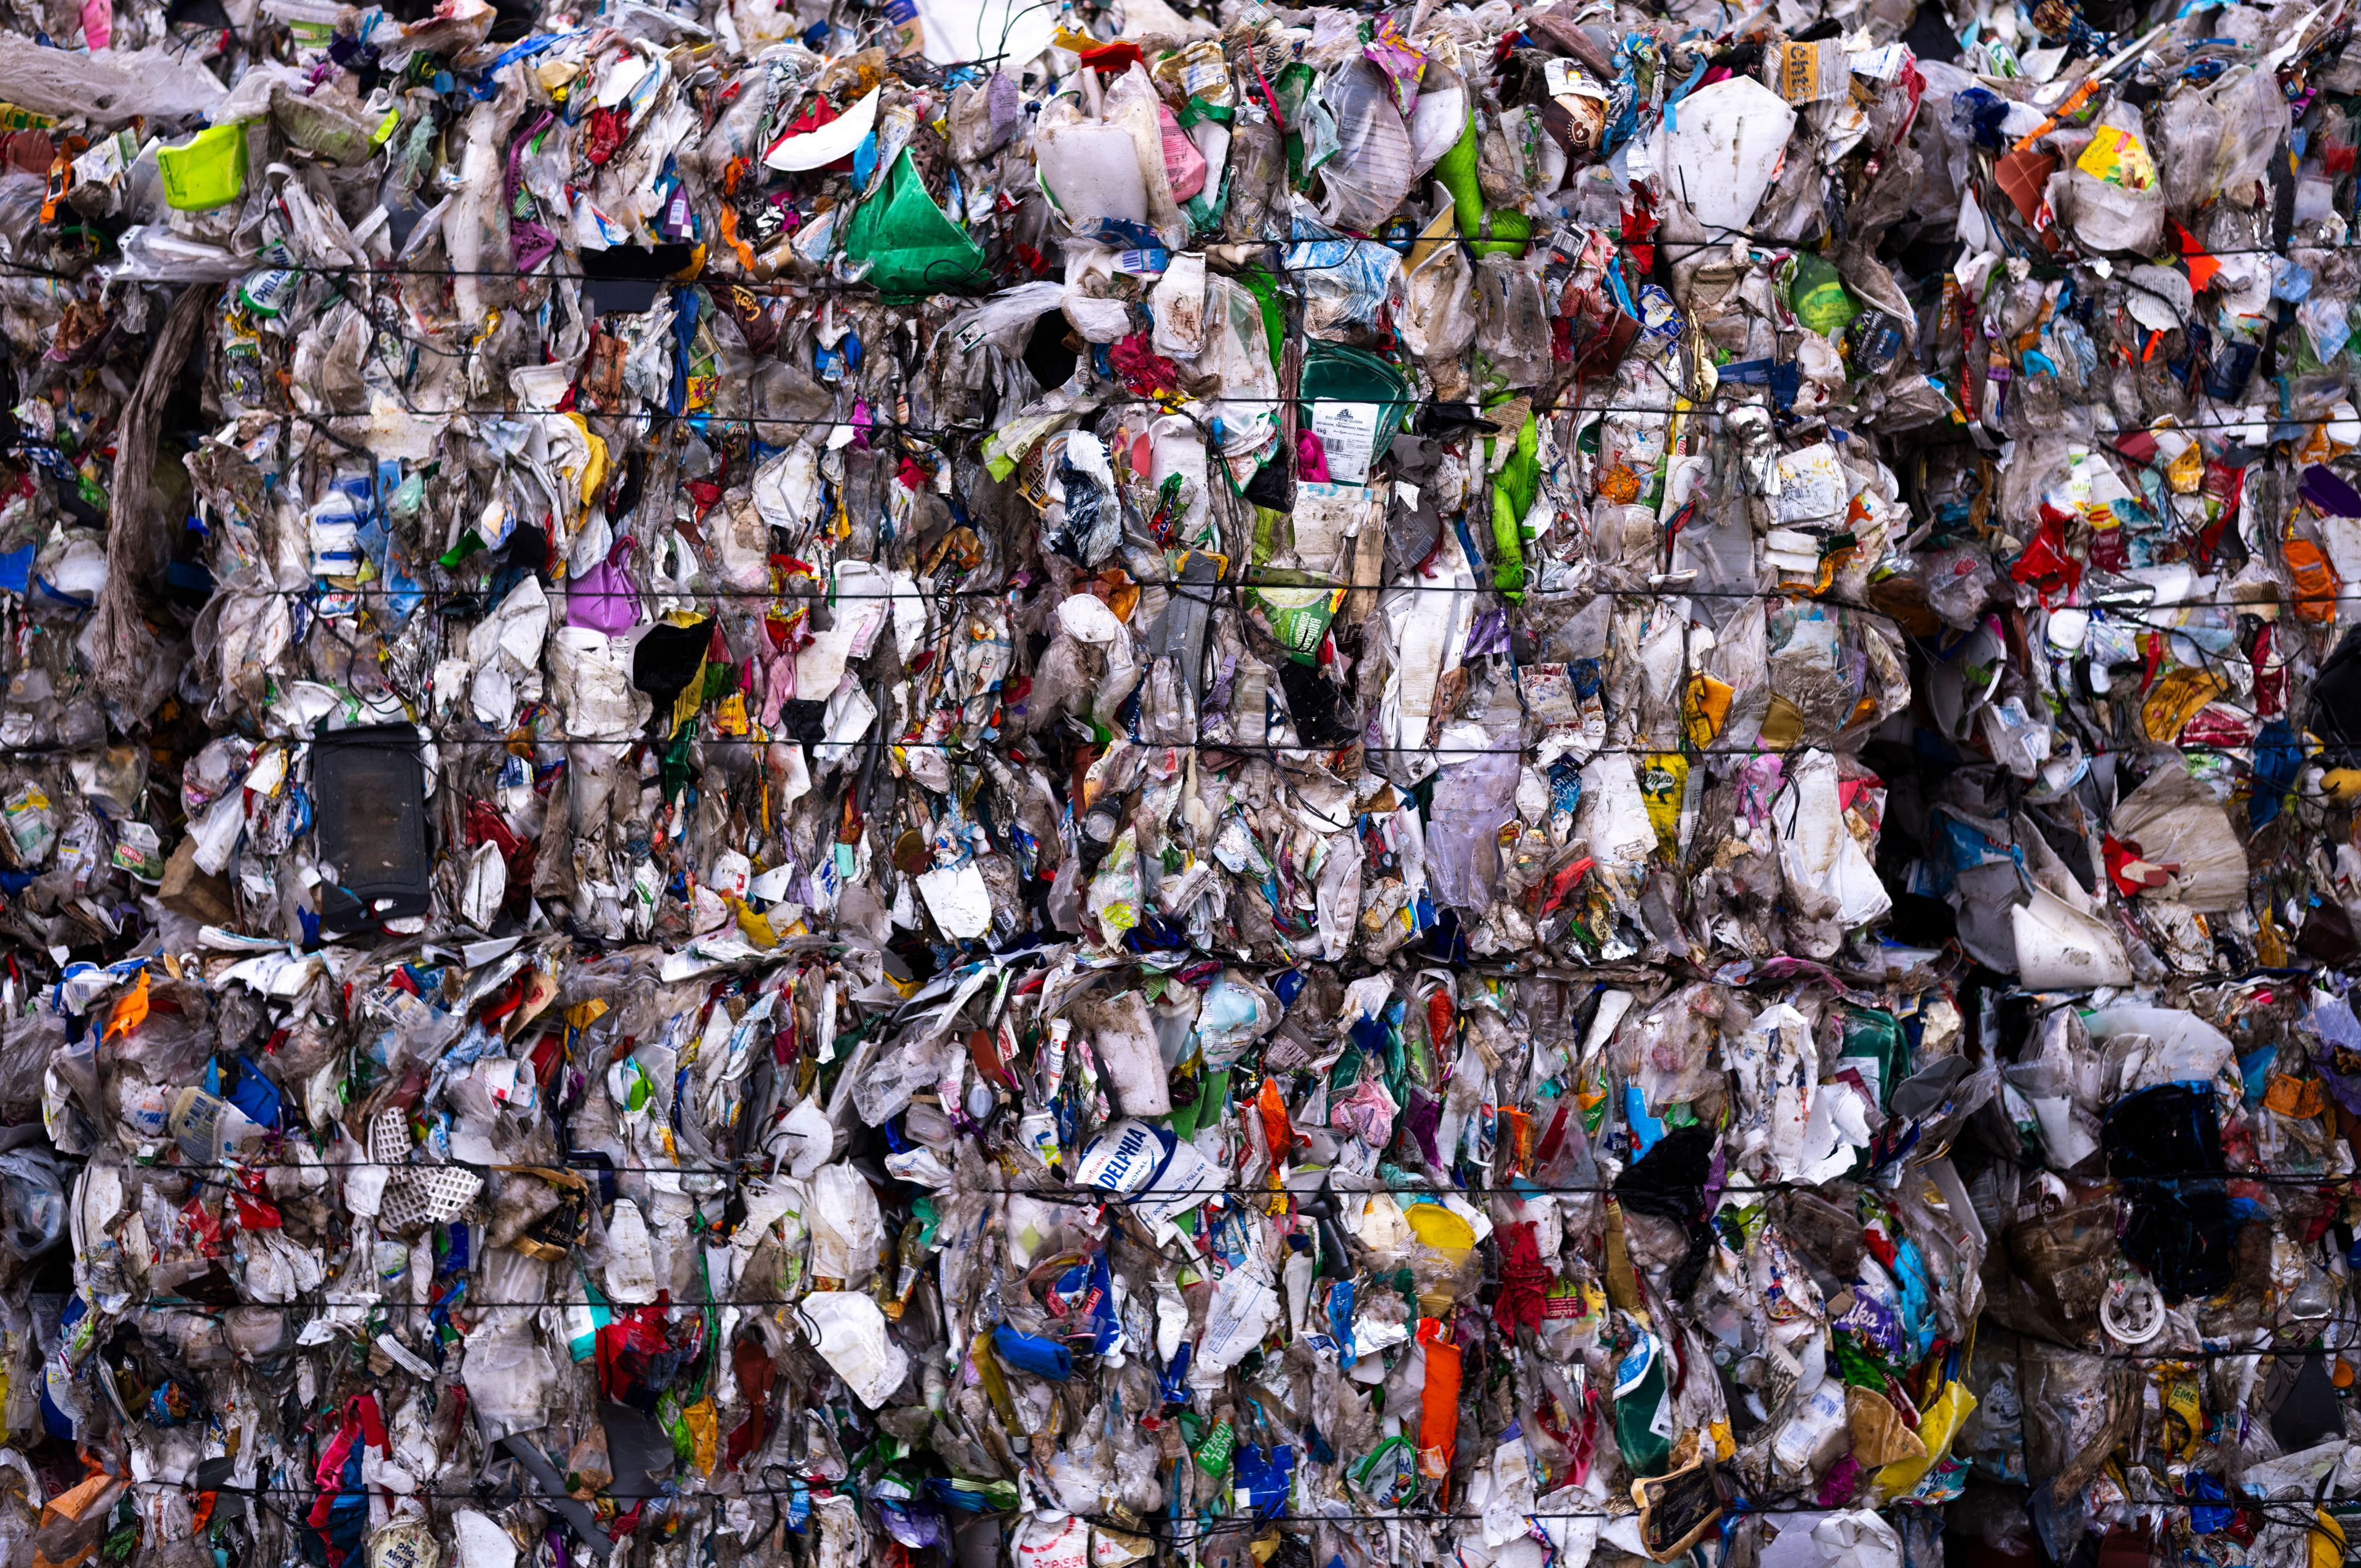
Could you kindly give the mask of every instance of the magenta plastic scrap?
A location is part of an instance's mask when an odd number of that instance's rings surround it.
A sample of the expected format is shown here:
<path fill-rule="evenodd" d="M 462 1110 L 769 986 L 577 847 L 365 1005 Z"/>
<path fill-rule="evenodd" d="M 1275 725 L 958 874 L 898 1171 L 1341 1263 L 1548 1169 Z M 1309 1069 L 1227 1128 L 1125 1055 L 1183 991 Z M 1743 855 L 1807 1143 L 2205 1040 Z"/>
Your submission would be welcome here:
<path fill-rule="evenodd" d="M 2361 1499 L 2360 1131 L 2361 455 L 2354 313 L 2361 65 L 2351 0 L 1777 0 L 1276 5 L 1255 0 L 86 0 L 0 9 L 0 1568 L 2339 1568 Z"/>

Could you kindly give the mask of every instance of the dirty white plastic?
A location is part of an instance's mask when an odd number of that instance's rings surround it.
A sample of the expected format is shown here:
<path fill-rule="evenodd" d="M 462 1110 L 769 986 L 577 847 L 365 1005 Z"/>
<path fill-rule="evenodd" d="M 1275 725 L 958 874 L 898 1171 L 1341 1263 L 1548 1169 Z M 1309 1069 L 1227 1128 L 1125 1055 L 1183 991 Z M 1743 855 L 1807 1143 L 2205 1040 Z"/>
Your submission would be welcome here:
<path fill-rule="evenodd" d="M 636 1203 L 627 1199 L 618 1199 L 608 1224 L 606 1239 L 605 1290 L 610 1299 L 623 1306 L 640 1306 L 654 1301 L 657 1291 L 652 1241 L 646 1221 Z"/>
<path fill-rule="evenodd" d="M 1093 229 L 1102 218 L 1145 224 L 1148 214 L 1148 196 L 1132 137 L 1116 126 L 1074 123 L 1041 136 L 1036 142 L 1040 180 L 1067 218 L 1077 229 Z"/>
<path fill-rule="evenodd" d="M 86 52 L 43 47 L 22 35 L 0 34 L 0 99 L 40 114 L 82 116 L 96 124 L 115 125 L 141 116 L 168 120 L 205 114 L 226 99 L 229 92 L 197 60 L 167 49 Z"/>
<path fill-rule="evenodd" d="M 2177 760 L 2157 768 L 2114 811 L 2109 828 L 2121 842 L 2138 844 L 2141 859 L 2174 869 L 2165 886 L 2153 894 L 2205 913 L 2219 913 L 2244 905 L 2249 872 L 2246 852 L 2221 802 Z"/>
<path fill-rule="evenodd" d="M 2102 1045 L 2122 1035 L 2143 1035 L 2150 1042 L 2135 1077 L 2126 1079 L 2125 1091 L 2159 1082 L 2209 1080 L 2229 1064 L 2235 1053 L 2229 1037 L 2200 1016 L 2180 1009 L 2127 1004 L 2102 1007 L 2084 1017 L 2091 1039 Z"/>
<path fill-rule="evenodd" d="M 1329 80 L 1324 93 L 1336 122 L 1341 152 L 1321 169 L 1326 194 L 1323 214 L 1330 223 L 1361 233 L 1372 230 L 1400 205 L 1414 176 L 1414 149 L 1385 76 L 1364 60 L 1352 64 Z"/>
<path fill-rule="evenodd" d="M 816 1291 L 805 1299 L 797 1311 L 803 1326 L 822 1356 L 861 1402 L 873 1409 L 883 1407 L 908 1373 L 907 1354 L 890 1338 L 884 1312 L 871 1297 L 856 1291 Z"/>
<path fill-rule="evenodd" d="M 1775 178 L 1795 125 L 1795 113 L 1780 96 L 1752 78 L 1741 75 L 1700 88 L 1677 103 L 1676 128 L 1661 133 L 1656 155 L 1668 192 L 1682 202 L 1708 231 L 1743 231 L 1751 223 L 1757 206 Z"/>
<path fill-rule="evenodd" d="M 1088 1030 L 1087 1037 L 1118 1109 L 1126 1116 L 1151 1117 L 1169 1113 L 1171 1108 L 1168 1071 L 1144 996 L 1135 989 L 1098 1000 L 1096 1005 L 1076 1014 Z"/>
<path fill-rule="evenodd" d="M 2030 990 L 2064 990 L 2128 984 L 2132 978 L 2128 958 L 2118 937 L 2102 922 L 2077 910 L 2046 889 L 2036 887 L 2029 903 L 2013 907 L 2010 915 L 2020 981 Z"/>
<path fill-rule="evenodd" d="M 957 866 L 938 868 L 922 873 L 915 881 L 928 911 L 942 930 L 956 939 L 964 940 L 982 937 L 992 927 L 993 906 L 991 893 L 979 866 L 972 861 Z"/>
<path fill-rule="evenodd" d="M 2144 189 L 2098 177 L 2082 168 L 2080 159 L 2053 177 L 2050 188 L 2054 193 L 2062 181 L 2070 200 L 2070 223 L 2076 240 L 2090 250 L 2147 255 L 2158 248 L 2166 210 L 2166 194 L 2161 183 L 2149 183 Z M 2099 137 L 2126 137 L 2125 163 L 2134 165 L 2148 158 L 2141 113 L 2136 108 L 2119 102 L 2111 105 L 2093 130 Z"/>
<path fill-rule="evenodd" d="M 807 1218 L 812 1229 L 811 1272 L 818 1277 L 839 1279 L 852 1287 L 866 1281 L 874 1271 L 876 1258 L 885 1235 L 876 1195 L 865 1179 L 848 1166 L 840 1164 L 823 1167 L 812 1180 L 813 1201 Z"/>
<path fill-rule="evenodd" d="M 498 1522 L 487 1515 L 468 1508 L 454 1512 L 453 1524 L 456 1548 L 456 1568 L 514 1568 L 518 1553 L 513 1539 Z"/>

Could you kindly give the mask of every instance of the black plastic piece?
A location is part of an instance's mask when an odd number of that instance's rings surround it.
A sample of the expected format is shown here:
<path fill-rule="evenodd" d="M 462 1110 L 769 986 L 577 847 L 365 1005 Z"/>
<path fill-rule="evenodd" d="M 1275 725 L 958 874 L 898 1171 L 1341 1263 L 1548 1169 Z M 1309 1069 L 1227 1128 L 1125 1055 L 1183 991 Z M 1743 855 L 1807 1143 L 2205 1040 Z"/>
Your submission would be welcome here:
<path fill-rule="evenodd" d="M 321 887 L 321 929 L 324 936 L 342 936 L 391 920 L 425 916 L 430 905 L 432 872 L 422 757 L 417 731 L 410 725 L 393 724 L 338 730 L 315 737 L 313 748 L 315 828 L 321 858 L 336 872 L 335 880 Z"/>

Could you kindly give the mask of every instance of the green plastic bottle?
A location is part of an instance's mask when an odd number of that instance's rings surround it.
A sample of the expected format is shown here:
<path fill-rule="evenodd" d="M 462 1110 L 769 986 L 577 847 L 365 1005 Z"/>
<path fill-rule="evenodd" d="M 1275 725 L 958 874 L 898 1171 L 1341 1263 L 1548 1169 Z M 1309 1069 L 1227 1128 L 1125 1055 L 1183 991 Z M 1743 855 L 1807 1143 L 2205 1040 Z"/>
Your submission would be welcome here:
<path fill-rule="evenodd" d="M 1478 256 L 1496 252 L 1522 256 L 1531 236 L 1531 222 L 1522 212 L 1489 210 L 1483 203 L 1478 177 L 1478 147 L 1472 115 L 1456 144 L 1435 164 L 1434 176 L 1453 197 L 1461 238 L 1468 243 L 1471 252 Z"/>
<path fill-rule="evenodd" d="M 1838 338 L 1859 312 L 1834 266 L 1817 253 L 1803 253 L 1792 262 L 1788 279 L 1788 297 L 1791 309 L 1805 326 L 1833 340 Z"/>

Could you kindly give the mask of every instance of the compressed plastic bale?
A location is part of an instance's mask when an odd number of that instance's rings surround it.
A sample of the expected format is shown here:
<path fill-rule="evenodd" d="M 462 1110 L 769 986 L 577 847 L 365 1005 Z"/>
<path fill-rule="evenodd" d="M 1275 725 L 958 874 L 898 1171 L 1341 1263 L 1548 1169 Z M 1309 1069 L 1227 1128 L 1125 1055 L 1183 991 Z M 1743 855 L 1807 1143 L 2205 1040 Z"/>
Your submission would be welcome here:
<path fill-rule="evenodd" d="M 550 1524 L 569 1552 L 764 1530 L 763 1490 L 821 1561 L 1444 1556 L 1675 1555 L 1732 1518 L 1728 1550 L 1784 1560 L 2071 1551 L 2089 1523 L 2202 1554 L 2271 1498 L 2348 1500 L 2334 1464 L 2174 1452 L 2180 1432 L 2312 1436 L 2349 1287 L 2335 1241 L 2354 938 L 2334 637 L 2354 576 L 2344 211 L 2356 73 L 2323 17 L 2235 7 L 2112 38 L 2048 12 L 1938 37 L 1883 3 L 1820 38 L 1797 17 L 1500 7 L 1103 19 L 792 15 L 762 0 L 596 32 L 476 10 L 412 22 L 275 0 L 205 57 L 257 154 L 235 199 L 170 225 L 155 153 L 210 128 L 164 98 L 134 134 L 10 121 L 0 224 L 25 277 L 0 284 L 17 457 L 0 479 L 0 981 L 11 1005 L 0 1126 L 60 1150 L 66 1315 L 7 1341 L 8 1424 L 127 1457 L 164 1553 L 451 1563 L 491 1536 L 420 1502 L 456 1493 L 501 1537 Z M 2125 250 L 2075 190 L 2098 127 L 2140 127 L 2169 225 Z M 53 1500 L 60 1549 L 97 1545 L 114 1476 Z M 247 1420 L 252 1376 L 293 1383 L 312 1419 L 276 1438 Z M 220 280 L 188 345 L 162 355 L 169 280 Z M 2204 1102 L 2217 1137 L 2144 1154 L 2136 1133 Z M 95 686 L 96 595 L 137 679 Z M 355 880 L 380 848 L 409 869 L 399 898 Z M 107 528 L 145 473 L 154 528 Z M 356 1537 L 356 1487 L 393 1500 Z M 2131 1431 L 2147 1389 L 2166 1448 Z"/>

